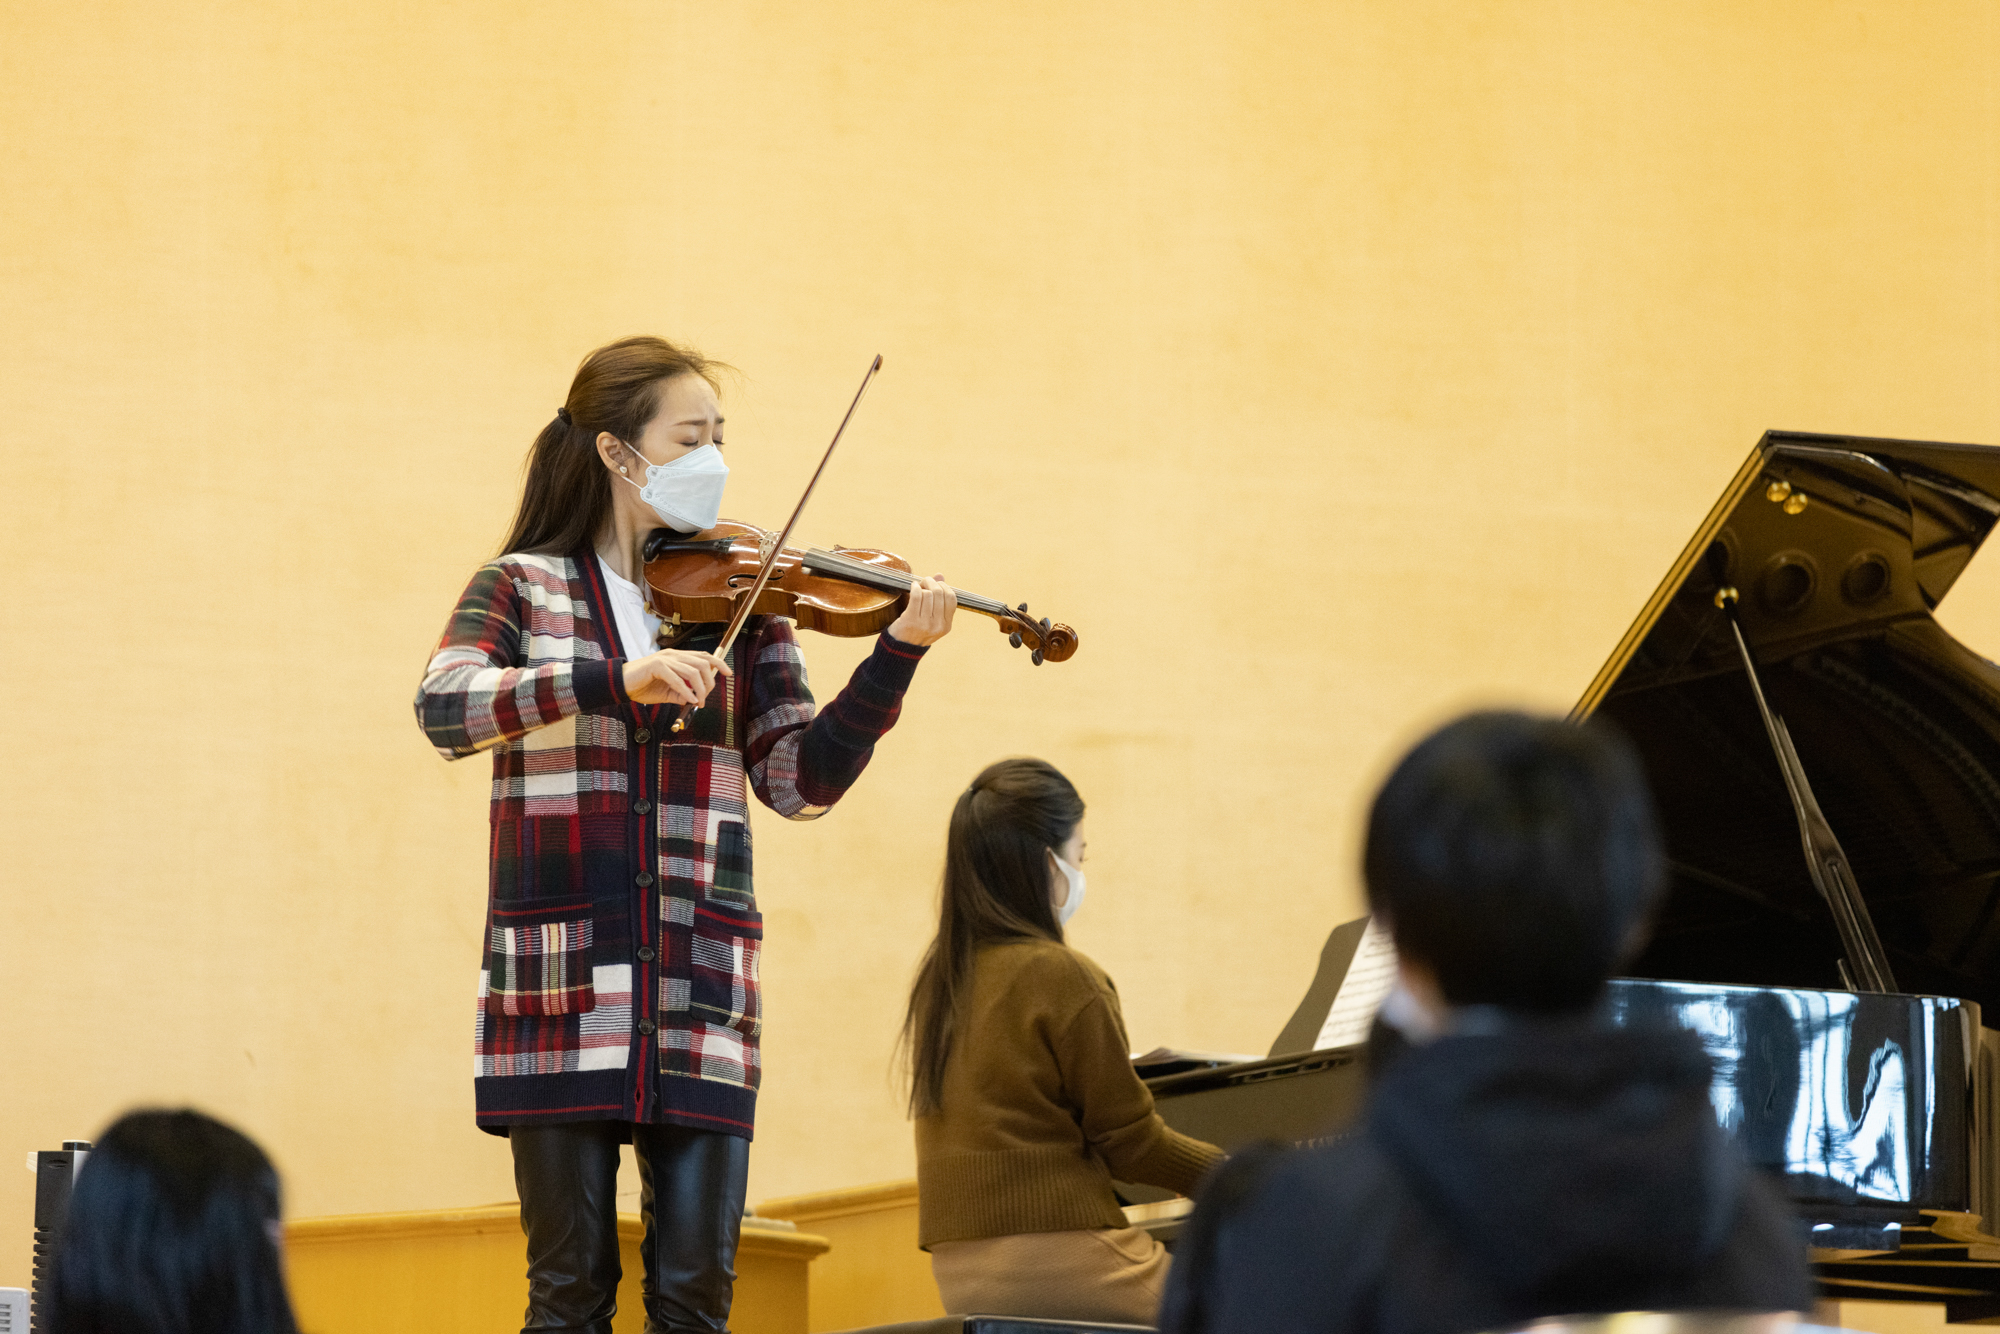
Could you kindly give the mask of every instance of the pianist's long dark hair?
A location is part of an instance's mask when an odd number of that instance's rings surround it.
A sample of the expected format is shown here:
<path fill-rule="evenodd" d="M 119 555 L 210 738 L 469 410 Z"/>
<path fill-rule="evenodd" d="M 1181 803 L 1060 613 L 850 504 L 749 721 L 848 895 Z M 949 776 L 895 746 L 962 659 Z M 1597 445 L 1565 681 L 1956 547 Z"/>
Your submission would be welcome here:
<path fill-rule="evenodd" d="M 1061 772 L 1041 759 L 1001 760 L 982 771 L 956 802 L 950 820 L 941 895 L 939 929 L 917 972 L 902 1031 L 903 1050 L 911 1084 L 909 1107 L 913 1117 L 939 1112 L 946 1066 L 959 1031 L 976 951 L 984 944 L 1007 939 L 1040 938 L 1062 943 L 1064 937 L 1052 904 L 1049 853 L 1066 843 L 1083 817 L 1085 805 L 1074 787 Z"/>

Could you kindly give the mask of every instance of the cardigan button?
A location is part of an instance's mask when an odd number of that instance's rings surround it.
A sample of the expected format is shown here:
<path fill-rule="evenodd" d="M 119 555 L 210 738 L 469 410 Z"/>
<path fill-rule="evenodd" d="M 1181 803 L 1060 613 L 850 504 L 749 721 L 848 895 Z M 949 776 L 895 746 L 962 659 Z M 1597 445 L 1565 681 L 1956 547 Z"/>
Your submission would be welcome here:
<path fill-rule="evenodd" d="M 641 947 L 637 953 L 637 957 L 643 962 L 650 962 L 654 960 L 655 956 L 654 950 L 650 947 Z"/>
<path fill-rule="evenodd" d="M 650 729 L 642 728 L 635 733 L 634 739 L 637 744 L 643 745 L 649 743 L 653 737 Z"/>
<path fill-rule="evenodd" d="M 652 884 L 654 877 L 648 872 L 640 872 L 636 878 L 635 883 L 639 886 L 644 887 Z"/>
<path fill-rule="evenodd" d="M 652 808 L 652 804 L 649 799 L 643 798 L 632 804 L 632 810 L 641 815 L 647 814 Z"/>
<path fill-rule="evenodd" d="M 639 1030 L 642 1035 L 652 1035 L 655 1030 L 655 1023 L 649 1019 L 642 1019 L 638 1025 Z"/>

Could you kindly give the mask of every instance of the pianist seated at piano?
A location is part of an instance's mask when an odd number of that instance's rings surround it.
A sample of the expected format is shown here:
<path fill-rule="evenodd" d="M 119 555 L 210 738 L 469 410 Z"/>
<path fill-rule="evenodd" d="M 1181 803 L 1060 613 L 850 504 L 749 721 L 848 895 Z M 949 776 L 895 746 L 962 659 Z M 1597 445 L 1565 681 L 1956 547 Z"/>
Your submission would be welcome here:
<path fill-rule="evenodd" d="M 958 798 L 950 817 L 938 932 L 917 972 L 904 1029 L 918 1160 L 919 1244 L 929 1252 L 942 1303 L 948 1312 L 1150 1324 L 1157 1309 L 1170 1258 L 1151 1234 L 1128 1226 L 1113 1190 L 1113 1178 L 1188 1193 L 1223 1156 L 1220 1149 L 1167 1128 L 1132 1065 L 1117 992 L 1102 968 L 1064 943 L 1064 925 L 1083 902 L 1083 801 L 1060 771 L 1040 760 L 1014 758 L 988 766 Z"/>
<path fill-rule="evenodd" d="M 1486 712 L 1447 725 L 1406 755 L 1373 802 L 1362 868 L 1371 911 L 1395 939 L 1406 1047 L 1376 1073 L 1357 1132 L 1320 1148 L 1243 1151 L 1212 1176 L 1180 1240 L 1159 1324 L 1167 1334 L 1250 1334 L 1321 1329 L 1349 1334 L 1454 1334 L 1514 1328 L 1539 1317 L 1633 1310 L 1807 1311 L 1813 1299 L 1804 1248 L 1778 1189 L 1756 1172 L 1718 1126 L 1710 1100 L 1711 1067 L 1697 1037 L 1683 1029 L 1611 1027 L 1593 1017 L 1608 978 L 1638 950 L 1663 883 L 1664 861 L 1650 797 L 1631 747 L 1606 726 Z"/>

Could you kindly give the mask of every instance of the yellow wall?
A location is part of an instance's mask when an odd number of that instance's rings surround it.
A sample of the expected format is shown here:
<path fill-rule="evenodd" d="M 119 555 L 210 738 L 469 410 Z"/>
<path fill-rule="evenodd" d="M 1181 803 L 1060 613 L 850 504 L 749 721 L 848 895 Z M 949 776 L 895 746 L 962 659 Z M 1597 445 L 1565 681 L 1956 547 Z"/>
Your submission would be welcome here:
<path fill-rule="evenodd" d="M 485 766 L 440 763 L 412 725 L 408 698 L 456 591 L 501 534 L 524 450 L 588 347 L 638 329 L 687 337 L 746 372 L 730 392 L 733 516 L 771 521 L 787 506 L 871 353 L 888 365 L 804 531 L 815 542 L 877 543 L 1079 627 L 1077 658 L 1036 671 L 975 622 L 932 654 L 900 726 L 848 802 L 818 826 L 758 825 L 760 889 L 770 917 L 768 1078 L 752 1198 L 907 1176 L 911 1152 L 886 1067 L 903 984 L 926 936 L 945 811 L 971 773 L 1000 754 L 1041 753 L 1070 771 L 1091 803 L 1092 896 L 1073 936 L 1120 980 L 1135 1042 L 1261 1051 L 1306 986 L 1325 928 L 1354 913 L 1355 815 L 1372 779 L 1412 729 L 1469 700 L 1572 701 L 1761 429 L 1774 426 L 2000 442 L 2000 21 L 1991 2 L 1569 0 L 1024 0 L 1020 3 L 350 3 L 9 0 L 0 11 L 0 548 L 8 581 L 0 783 L 1 1147 L 10 1155 L 92 1131 L 132 1102 L 199 1102 L 271 1146 L 302 1215 L 471 1205 L 512 1195 L 506 1147 L 471 1128 L 468 1042 L 483 888 Z M 1955 597 L 1951 625 L 1975 646 L 2000 651 L 2000 552 Z M 26 1281 L 28 1175 L 0 1171 L 0 1282 Z M 821 688 L 839 684 L 860 646 L 809 644 Z"/>

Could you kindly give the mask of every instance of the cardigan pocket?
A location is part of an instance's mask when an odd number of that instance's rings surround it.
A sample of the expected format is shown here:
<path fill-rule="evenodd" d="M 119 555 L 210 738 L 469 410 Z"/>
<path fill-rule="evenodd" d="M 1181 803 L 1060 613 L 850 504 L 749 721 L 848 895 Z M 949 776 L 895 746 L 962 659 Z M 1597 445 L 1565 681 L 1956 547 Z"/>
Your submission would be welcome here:
<path fill-rule="evenodd" d="M 586 896 L 495 903 L 489 920 L 487 1013 L 514 1016 L 550 1016 L 585 1013 L 595 1009 L 596 1001 L 590 955 L 593 938 L 592 901 Z"/>
<path fill-rule="evenodd" d="M 689 1002 L 694 1018 L 711 1025 L 731 1029 L 749 1038 L 756 1038 L 761 1028 L 760 968 L 763 928 L 761 914 L 749 909 L 699 906 L 694 910 L 690 943 L 691 963 Z"/>

